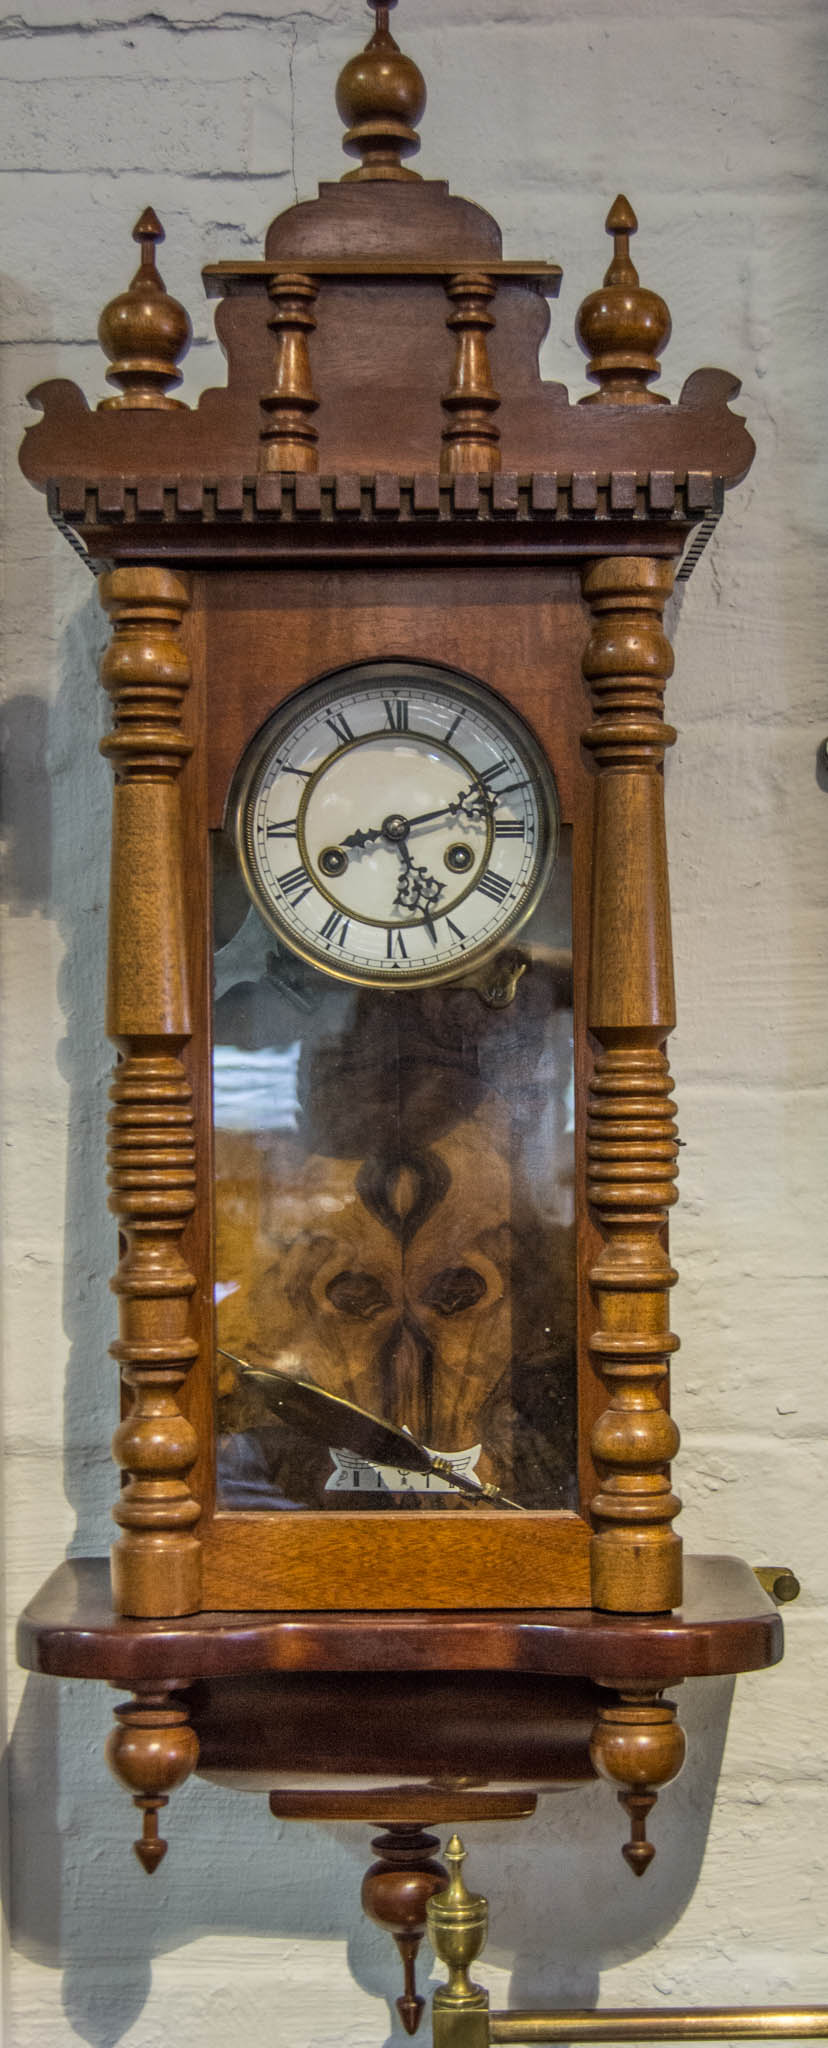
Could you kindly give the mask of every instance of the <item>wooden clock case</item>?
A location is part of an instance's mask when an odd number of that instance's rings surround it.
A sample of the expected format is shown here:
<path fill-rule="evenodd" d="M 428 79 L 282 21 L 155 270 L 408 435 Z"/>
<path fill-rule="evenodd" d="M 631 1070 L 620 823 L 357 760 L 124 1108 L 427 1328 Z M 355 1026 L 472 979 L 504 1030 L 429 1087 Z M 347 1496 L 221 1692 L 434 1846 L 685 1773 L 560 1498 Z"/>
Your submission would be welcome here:
<path fill-rule="evenodd" d="M 105 746 L 115 773 L 108 1029 L 118 1049 L 111 1118 L 111 1198 L 121 1234 L 118 1360 L 128 1393 L 114 1451 L 123 1473 L 112 1581 L 98 1559 L 63 1566 L 22 1619 L 19 1654 L 28 1667 L 126 1686 L 109 1760 L 145 1815 L 139 1855 L 149 1870 L 161 1859 L 157 1811 L 190 1770 L 270 1790 L 276 1813 L 392 1822 L 390 1869 L 422 1872 L 416 1906 L 381 1908 L 405 1946 L 441 1873 L 417 1828 L 426 1821 L 531 1811 L 538 1788 L 602 1773 L 616 1784 L 632 1818 L 631 1868 L 647 1868 L 646 1811 L 683 1759 L 683 1739 L 664 1687 L 684 1677 L 760 1667 L 781 1655 L 780 1621 L 747 1568 L 730 1559 L 682 1564 L 668 1466 L 679 1439 L 665 1403 L 669 1360 L 667 1210 L 673 1199 L 678 1145 L 664 1045 L 674 1020 L 663 802 L 664 690 L 673 665 L 662 616 L 675 576 L 688 573 L 753 453 L 726 372 L 699 370 L 671 404 L 650 389 L 671 324 L 665 303 L 640 284 L 628 250 L 635 217 L 624 199 L 612 208 L 613 262 L 578 317 L 595 392 L 578 402 L 538 377 L 538 351 L 561 276 L 554 264 L 504 261 L 494 220 L 403 166 L 425 98 L 420 74 L 394 43 L 382 8 L 371 44 L 341 75 L 338 101 L 358 168 L 272 223 L 262 261 L 208 266 L 229 375 L 192 409 L 169 396 L 190 325 L 155 268 L 160 226 L 150 210 L 137 225 L 142 266 L 100 321 L 115 394 L 92 411 L 72 383 L 41 385 L 21 463 L 95 573 L 114 632 L 101 670 L 116 716 Z M 216 1509 L 208 834 L 221 826 L 239 756 L 275 705 L 312 680 L 349 664 L 400 656 L 453 666 L 503 695 L 534 730 L 553 764 L 572 847 L 576 1113 L 578 1512 L 253 1515 Z M 419 2010 L 409 1982 L 406 2025 Z"/>

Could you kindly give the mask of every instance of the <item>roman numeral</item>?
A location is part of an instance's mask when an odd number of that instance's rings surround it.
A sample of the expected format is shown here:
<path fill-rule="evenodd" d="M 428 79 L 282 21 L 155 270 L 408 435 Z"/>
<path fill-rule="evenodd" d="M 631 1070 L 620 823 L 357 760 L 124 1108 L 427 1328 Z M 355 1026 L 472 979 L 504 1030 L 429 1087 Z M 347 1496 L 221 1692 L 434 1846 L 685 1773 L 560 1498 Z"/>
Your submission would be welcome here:
<path fill-rule="evenodd" d="M 491 870 L 487 869 L 476 884 L 476 889 L 497 904 L 501 904 L 509 892 L 512 885 L 509 881 Z"/>
<path fill-rule="evenodd" d="M 344 946 L 348 932 L 350 920 L 337 910 L 333 910 L 325 921 L 321 928 L 321 936 L 332 942 L 336 938 L 340 947 Z"/>
<path fill-rule="evenodd" d="M 465 713 L 461 712 L 457 714 L 445 736 L 444 744 L 450 745 Z"/>
<path fill-rule="evenodd" d="M 525 838 L 525 820 L 498 819 L 494 820 L 494 836 L 499 839 L 512 838 Z"/>
<path fill-rule="evenodd" d="M 297 821 L 295 817 L 293 819 L 275 822 L 267 821 L 266 832 L 267 839 L 295 837 Z"/>
<path fill-rule="evenodd" d="M 310 892 L 312 885 L 306 869 L 302 864 L 277 877 L 278 885 L 287 899 L 295 908 Z"/>
<path fill-rule="evenodd" d="M 456 938 L 464 944 L 466 940 L 466 934 L 448 917 L 446 917 L 446 924 L 448 928 Z"/>
<path fill-rule="evenodd" d="M 304 779 L 310 779 L 311 771 L 300 768 L 288 762 L 280 760 L 275 763 L 276 769 L 281 773 L 287 773 L 295 775 Z"/>
<path fill-rule="evenodd" d="M 508 762 L 500 761 L 484 771 L 475 771 L 477 780 L 488 788 L 500 774 L 510 772 Z"/>
<path fill-rule="evenodd" d="M 343 745 L 353 741 L 354 735 L 343 713 L 333 713 L 325 720 L 338 744 Z"/>
<path fill-rule="evenodd" d="M 388 725 L 390 729 L 399 732 L 407 731 L 409 727 L 409 703 L 407 699 L 396 698 L 392 700 L 383 700 Z"/>
<path fill-rule="evenodd" d="M 407 960 L 408 957 L 401 931 L 393 928 L 388 928 L 386 936 L 386 943 L 387 959 L 391 961 L 395 960 L 395 955 Z"/>

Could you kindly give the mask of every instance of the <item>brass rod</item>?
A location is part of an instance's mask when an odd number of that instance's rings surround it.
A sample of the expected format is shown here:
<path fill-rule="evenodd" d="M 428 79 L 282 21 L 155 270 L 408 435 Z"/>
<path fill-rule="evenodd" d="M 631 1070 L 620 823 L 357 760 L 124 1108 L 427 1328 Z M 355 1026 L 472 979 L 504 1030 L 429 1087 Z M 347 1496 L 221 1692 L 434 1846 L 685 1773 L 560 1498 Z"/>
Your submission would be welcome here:
<path fill-rule="evenodd" d="M 490 2014 L 489 2039 L 492 2043 L 531 2044 L 561 2042 L 621 2042 L 828 2039 L 828 2005 L 796 2008 L 768 2007 L 576 2010 L 572 2011 L 499 2011 Z"/>

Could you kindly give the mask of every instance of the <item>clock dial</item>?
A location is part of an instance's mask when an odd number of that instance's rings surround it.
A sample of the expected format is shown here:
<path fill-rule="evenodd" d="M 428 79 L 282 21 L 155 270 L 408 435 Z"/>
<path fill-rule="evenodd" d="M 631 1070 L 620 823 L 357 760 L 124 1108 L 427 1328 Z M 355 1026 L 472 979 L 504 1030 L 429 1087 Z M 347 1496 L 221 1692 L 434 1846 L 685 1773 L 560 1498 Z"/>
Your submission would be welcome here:
<path fill-rule="evenodd" d="M 437 666 L 402 661 L 365 664 L 308 688 L 274 715 L 259 733 L 243 764 L 235 800 L 236 835 L 245 882 L 261 915 L 297 953 L 336 976 L 365 984 L 416 985 L 453 978 L 471 968 L 521 925 L 539 898 L 555 856 L 558 814 L 554 783 L 543 755 L 522 721 L 486 689 Z"/>

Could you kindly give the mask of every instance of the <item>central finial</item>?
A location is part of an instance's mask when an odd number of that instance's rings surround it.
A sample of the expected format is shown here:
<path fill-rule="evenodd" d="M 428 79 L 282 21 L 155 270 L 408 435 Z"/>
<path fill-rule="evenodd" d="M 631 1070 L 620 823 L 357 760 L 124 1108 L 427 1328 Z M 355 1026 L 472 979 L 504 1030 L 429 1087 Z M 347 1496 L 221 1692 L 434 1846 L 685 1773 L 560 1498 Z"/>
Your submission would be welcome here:
<path fill-rule="evenodd" d="M 344 180 L 412 180 L 420 174 L 403 166 L 401 159 L 416 152 L 420 146 L 416 128 L 426 106 L 426 86 L 418 66 L 400 50 L 389 29 L 389 9 L 397 0 L 373 0 L 375 30 L 364 50 L 346 63 L 339 77 L 336 93 L 337 108 L 347 130 L 342 143 L 346 153 L 361 157 L 360 167 L 344 174 Z"/>

